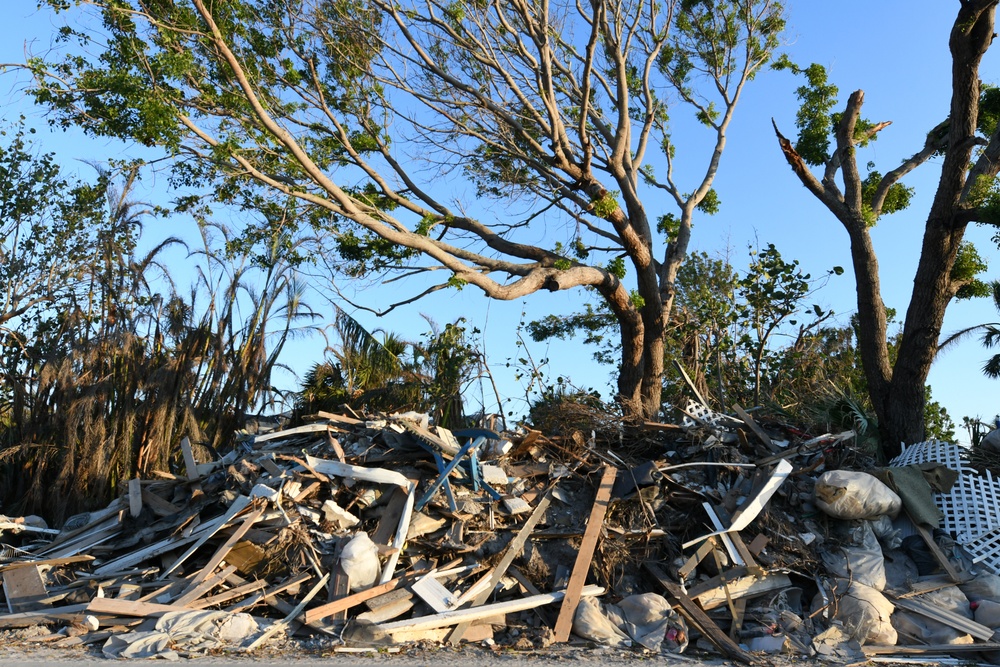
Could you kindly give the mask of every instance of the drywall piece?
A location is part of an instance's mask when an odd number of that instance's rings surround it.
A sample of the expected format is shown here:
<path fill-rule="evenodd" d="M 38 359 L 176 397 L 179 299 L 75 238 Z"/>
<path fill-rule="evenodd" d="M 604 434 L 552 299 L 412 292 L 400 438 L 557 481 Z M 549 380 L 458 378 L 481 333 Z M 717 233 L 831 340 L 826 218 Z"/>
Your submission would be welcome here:
<path fill-rule="evenodd" d="M 446 588 L 434 577 L 436 572 L 432 571 L 419 579 L 411 586 L 411 590 L 438 613 L 449 611 L 457 607 L 458 597 Z"/>

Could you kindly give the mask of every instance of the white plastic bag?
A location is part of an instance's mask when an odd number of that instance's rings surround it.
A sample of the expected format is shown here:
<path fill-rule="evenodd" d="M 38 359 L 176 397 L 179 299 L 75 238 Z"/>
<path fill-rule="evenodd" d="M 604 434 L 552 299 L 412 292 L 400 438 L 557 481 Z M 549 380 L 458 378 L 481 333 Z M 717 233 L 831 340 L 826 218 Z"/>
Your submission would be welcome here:
<path fill-rule="evenodd" d="M 349 587 L 351 591 L 360 591 L 371 587 L 375 582 L 379 574 L 380 566 L 378 555 L 378 548 L 365 532 L 360 532 L 345 545 L 341 553 L 340 562 L 345 573 L 349 578 Z"/>
<path fill-rule="evenodd" d="M 886 585 L 886 573 L 882 549 L 870 523 L 864 520 L 858 526 L 857 544 L 830 548 L 822 554 L 822 559 L 828 570 L 832 575 L 852 580 L 880 591 L 884 590 Z"/>
<path fill-rule="evenodd" d="M 815 488 L 816 503 L 824 513 L 835 518 L 851 520 L 856 519 L 875 519 L 883 514 L 893 518 L 897 516 L 902 506 L 900 497 L 887 486 L 872 475 L 856 471 L 833 470 L 825 473 L 816 481 Z"/>

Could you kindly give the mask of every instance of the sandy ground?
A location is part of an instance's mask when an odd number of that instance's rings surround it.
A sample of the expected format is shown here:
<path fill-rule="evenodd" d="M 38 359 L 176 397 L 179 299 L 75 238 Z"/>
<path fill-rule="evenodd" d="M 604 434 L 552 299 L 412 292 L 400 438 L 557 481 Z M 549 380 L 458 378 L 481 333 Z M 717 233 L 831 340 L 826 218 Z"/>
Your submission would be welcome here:
<path fill-rule="evenodd" d="M 736 664 L 718 658 L 683 655 L 653 655 L 636 651 L 612 649 L 572 644 L 538 650 L 517 651 L 513 649 L 466 645 L 461 649 L 413 646 L 405 646 L 359 653 L 337 651 L 338 647 L 320 642 L 276 640 L 252 654 L 225 652 L 206 654 L 180 655 L 178 662 L 196 662 L 200 665 L 250 665 L 257 667 L 324 664 L 333 667 L 361 667 L 373 665 L 390 665 L 394 667 L 457 667 L 463 665 L 496 665 L 504 667 L 525 667 L 541 665 L 591 664 L 602 665 L 630 665 L 637 662 L 650 664 L 716 667 Z M 0 665 L 74 665 L 85 667 L 108 664 L 110 660 L 101 654 L 100 645 L 56 648 L 11 632 L 0 633 Z"/>

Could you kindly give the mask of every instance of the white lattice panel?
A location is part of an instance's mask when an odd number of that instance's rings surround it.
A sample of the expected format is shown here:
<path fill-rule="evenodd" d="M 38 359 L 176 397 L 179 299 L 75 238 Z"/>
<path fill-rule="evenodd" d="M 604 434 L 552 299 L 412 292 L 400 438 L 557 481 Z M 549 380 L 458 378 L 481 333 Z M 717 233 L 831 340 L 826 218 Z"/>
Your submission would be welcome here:
<path fill-rule="evenodd" d="M 699 402 L 689 399 L 688 403 L 685 407 L 684 411 L 685 415 L 682 421 L 682 426 L 689 428 L 701 423 L 706 423 L 713 426 L 718 424 L 721 420 L 726 419 L 724 415 L 714 412 Z"/>
<path fill-rule="evenodd" d="M 960 473 L 959 477 L 949 493 L 934 493 L 934 502 L 943 514 L 941 528 L 951 535 L 971 553 L 977 562 L 981 562 L 1000 574 L 1000 486 L 1000 482 L 988 469 L 983 475 L 970 466 L 966 454 L 966 449 L 956 444 L 937 441 L 928 441 L 905 448 L 901 455 L 891 461 L 890 466 L 903 466 L 931 462 L 940 463 Z"/>
<path fill-rule="evenodd" d="M 1000 527 L 982 535 L 975 539 L 963 545 L 966 550 L 972 557 L 974 563 L 982 564 L 995 573 L 1000 573 Z"/>

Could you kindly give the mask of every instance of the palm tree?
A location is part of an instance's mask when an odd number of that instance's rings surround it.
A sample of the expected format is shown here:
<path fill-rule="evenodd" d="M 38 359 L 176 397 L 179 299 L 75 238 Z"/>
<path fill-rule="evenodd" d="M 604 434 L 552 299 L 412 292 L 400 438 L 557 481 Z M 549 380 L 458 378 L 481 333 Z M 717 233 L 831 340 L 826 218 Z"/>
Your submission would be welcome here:
<path fill-rule="evenodd" d="M 982 332 L 981 343 L 987 349 L 991 349 L 1000 345 L 1000 322 L 989 322 L 975 325 L 955 332 L 939 344 L 938 351 L 941 352 L 972 334 L 978 332 Z M 1000 352 L 990 357 L 985 363 L 982 368 L 983 373 L 987 376 L 994 379 L 1000 379 Z M 1000 312 L 1000 280 L 996 280 L 989 283 L 993 303 L 998 312 Z"/>

